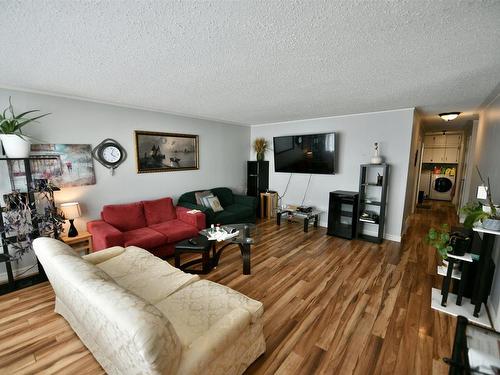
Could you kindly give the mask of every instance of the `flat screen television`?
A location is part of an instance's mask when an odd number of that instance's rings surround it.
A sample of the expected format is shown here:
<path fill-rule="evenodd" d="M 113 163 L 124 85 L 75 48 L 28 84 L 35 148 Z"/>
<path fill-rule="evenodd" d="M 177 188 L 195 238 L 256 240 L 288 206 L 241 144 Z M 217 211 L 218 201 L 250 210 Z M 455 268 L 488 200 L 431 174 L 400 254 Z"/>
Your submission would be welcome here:
<path fill-rule="evenodd" d="M 311 134 L 297 135 L 273 137 L 274 151 L 275 172 L 318 174 L 335 174 L 336 152 L 336 133 Z"/>

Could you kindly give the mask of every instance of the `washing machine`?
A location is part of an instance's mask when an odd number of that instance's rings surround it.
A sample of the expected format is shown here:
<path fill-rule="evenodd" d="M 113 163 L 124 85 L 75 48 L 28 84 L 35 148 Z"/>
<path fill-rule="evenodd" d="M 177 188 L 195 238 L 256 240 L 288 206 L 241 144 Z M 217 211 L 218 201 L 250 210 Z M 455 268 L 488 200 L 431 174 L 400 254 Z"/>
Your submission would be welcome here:
<path fill-rule="evenodd" d="M 447 174 L 432 174 L 431 180 L 430 195 L 430 199 L 451 201 L 454 194 L 455 176 L 451 176 Z"/>

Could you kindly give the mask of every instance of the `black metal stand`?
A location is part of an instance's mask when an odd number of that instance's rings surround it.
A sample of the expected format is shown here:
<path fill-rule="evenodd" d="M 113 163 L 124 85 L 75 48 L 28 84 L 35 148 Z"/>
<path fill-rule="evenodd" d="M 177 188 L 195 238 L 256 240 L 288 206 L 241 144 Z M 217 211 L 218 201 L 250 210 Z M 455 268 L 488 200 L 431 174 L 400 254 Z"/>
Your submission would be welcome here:
<path fill-rule="evenodd" d="M 487 271 L 489 262 L 491 261 L 491 257 L 496 235 L 484 232 L 481 247 L 479 262 L 479 272 L 477 272 L 476 279 L 474 285 L 474 292 L 475 306 L 473 315 L 478 318 L 482 303 L 487 300 L 491 286 L 490 275 Z"/>
<path fill-rule="evenodd" d="M 36 265 L 38 269 L 38 274 L 26 277 L 20 280 L 15 280 L 9 253 L 9 241 L 17 240 L 17 235 L 9 237 L 2 231 L 0 238 L 4 257 L 0 258 L 0 261 L 5 262 L 8 279 L 7 285 L 0 285 L 0 295 L 19 289 L 39 283 L 48 280 L 43 267 L 36 257 Z M 36 215 L 32 215 L 37 211 L 35 194 L 36 192 L 32 175 L 31 165 L 30 161 L 36 159 L 57 159 L 54 157 L 47 157 L 29 158 L 17 159 L 0 157 L 0 160 L 11 161 L 23 161 L 24 167 L 27 190 L 28 204 L 31 214 L 31 224 L 33 229 L 31 235 L 35 238 L 40 236 L 39 225 Z M 5 208 L 0 208 L 0 225 L 2 228 L 4 224 L 3 213 L 7 212 Z M 50 196 L 50 204 L 55 208 L 53 193 Z M 56 229 L 52 235 L 57 239 L 59 235 Z M 14 182 L 11 177 L 11 184 Z M 11 190 L 14 190 L 14 185 Z"/>

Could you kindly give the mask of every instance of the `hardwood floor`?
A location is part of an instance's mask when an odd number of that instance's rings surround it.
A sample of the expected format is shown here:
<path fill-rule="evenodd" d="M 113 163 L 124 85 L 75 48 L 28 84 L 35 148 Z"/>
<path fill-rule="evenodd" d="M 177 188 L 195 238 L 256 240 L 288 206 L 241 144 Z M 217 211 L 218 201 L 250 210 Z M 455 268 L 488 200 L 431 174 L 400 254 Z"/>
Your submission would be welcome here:
<path fill-rule="evenodd" d="M 411 218 L 411 225 L 402 244 L 386 241 L 381 245 L 358 241 L 349 241 L 327 236 L 324 228 L 312 229 L 307 234 L 302 232 L 302 225 L 285 223 L 278 227 L 272 222 L 260 222 L 261 242 L 252 252 L 252 275 L 244 277 L 238 247 L 226 249 L 217 269 L 212 271 L 206 278 L 228 286 L 265 303 L 264 328 L 267 345 L 267 352 L 247 370 L 247 374 L 443 374 L 448 371 L 441 358 L 450 354 L 456 319 L 430 309 L 431 287 L 439 285 L 440 279 L 435 274 L 435 252 L 421 241 L 430 225 L 457 222 L 453 207 L 445 203 L 431 202 L 433 210 L 419 209 Z M 102 374 L 103 371 L 62 317 L 54 314 L 54 294 L 49 284 L 46 283 L 0 297 L 0 374 Z"/>

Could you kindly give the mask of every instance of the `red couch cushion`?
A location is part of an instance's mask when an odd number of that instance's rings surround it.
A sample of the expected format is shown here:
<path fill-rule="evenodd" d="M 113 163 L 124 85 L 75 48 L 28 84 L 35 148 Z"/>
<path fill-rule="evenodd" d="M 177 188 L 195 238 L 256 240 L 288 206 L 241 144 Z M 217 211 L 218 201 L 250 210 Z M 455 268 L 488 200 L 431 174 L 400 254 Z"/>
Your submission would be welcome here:
<path fill-rule="evenodd" d="M 104 206 L 101 214 L 104 221 L 105 221 L 123 232 L 129 231 L 140 228 L 146 227 L 146 220 L 144 214 L 143 205 L 140 201 L 135 203 L 116 205 L 108 205 Z"/>
<path fill-rule="evenodd" d="M 132 230 L 123 233 L 124 241 L 124 246 L 136 246 L 147 249 L 152 249 L 158 247 L 167 243 L 169 239 L 164 235 L 157 231 L 147 228 L 141 228 L 139 229 Z"/>
<path fill-rule="evenodd" d="M 182 240 L 190 238 L 198 235 L 198 229 L 194 226 L 186 223 L 180 220 L 175 219 L 166 222 L 157 224 L 150 226 L 150 228 L 155 230 L 164 235 L 167 236 L 169 243 L 178 242 Z"/>
<path fill-rule="evenodd" d="M 161 198 L 163 199 L 144 201 L 142 202 L 144 207 L 144 212 L 147 224 L 149 226 L 160 223 L 175 219 L 177 218 L 176 211 L 171 198 Z"/>

